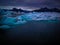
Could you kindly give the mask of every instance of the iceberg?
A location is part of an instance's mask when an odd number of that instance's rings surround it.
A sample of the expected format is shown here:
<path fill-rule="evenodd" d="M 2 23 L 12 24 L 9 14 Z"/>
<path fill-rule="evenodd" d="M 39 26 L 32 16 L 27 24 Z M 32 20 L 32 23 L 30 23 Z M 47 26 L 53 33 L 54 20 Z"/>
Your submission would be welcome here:
<path fill-rule="evenodd" d="M 9 29 L 11 27 L 7 25 L 3 25 L 1 26 L 0 27 L 0 28 L 5 29 Z"/>

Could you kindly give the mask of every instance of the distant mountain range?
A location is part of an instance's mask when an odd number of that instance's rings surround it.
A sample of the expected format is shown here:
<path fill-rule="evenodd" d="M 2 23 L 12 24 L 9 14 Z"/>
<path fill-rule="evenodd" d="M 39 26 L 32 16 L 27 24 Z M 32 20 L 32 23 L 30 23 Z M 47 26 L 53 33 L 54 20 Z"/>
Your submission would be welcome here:
<path fill-rule="evenodd" d="M 19 12 L 17 11 L 23 12 L 27 12 L 25 13 L 32 12 L 60 12 L 60 9 L 56 8 L 52 8 L 50 9 L 46 7 L 44 8 L 36 9 L 32 11 L 31 11 L 20 9 L 15 8 L 11 9 L 2 9 L 5 11 L 14 11 Z"/>
<path fill-rule="evenodd" d="M 60 9 L 56 8 L 52 8 L 50 9 L 46 7 L 45 8 L 41 8 L 36 10 L 32 10 L 35 12 L 60 12 Z"/>

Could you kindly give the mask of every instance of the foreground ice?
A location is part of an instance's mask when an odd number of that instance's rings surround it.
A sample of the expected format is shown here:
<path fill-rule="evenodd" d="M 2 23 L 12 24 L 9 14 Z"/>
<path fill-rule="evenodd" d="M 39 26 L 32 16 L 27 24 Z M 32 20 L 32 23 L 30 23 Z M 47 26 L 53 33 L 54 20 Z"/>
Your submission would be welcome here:
<path fill-rule="evenodd" d="M 29 21 L 36 20 L 40 21 L 41 20 L 60 20 L 60 13 L 52 12 L 44 12 L 36 13 L 38 12 L 34 12 L 32 13 L 28 13 L 14 17 L 10 17 L 8 16 L 9 14 L 8 12 L 7 15 L 3 16 L 3 18 L 1 22 L 0 23 L 2 23 L 4 25 L 4 24 L 7 25 L 12 25 L 23 24 Z M 3 28 L 8 27 L 9 29 L 9 26 L 4 26 L 0 26 L 0 28 L 5 27 Z M 10 13 L 10 15 L 11 15 L 11 14 Z"/>

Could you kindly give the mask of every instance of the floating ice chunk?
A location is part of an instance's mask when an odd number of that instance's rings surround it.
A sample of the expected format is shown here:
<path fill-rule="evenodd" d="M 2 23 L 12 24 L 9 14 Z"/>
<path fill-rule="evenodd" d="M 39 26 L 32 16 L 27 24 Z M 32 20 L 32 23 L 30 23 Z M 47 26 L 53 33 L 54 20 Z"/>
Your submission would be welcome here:
<path fill-rule="evenodd" d="M 16 17 L 16 21 L 17 20 L 15 24 L 19 24 L 26 23 L 27 22 L 25 18 L 21 16 L 17 16 L 19 17 Z"/>
<path fill-rule="evenodd" d="M 1 26 L 0 27 L 0 28 L 5 29 L 7 29 L 11 27 L 7 25 L 3 25 Z"/>
<path fill-rule="evenodd" d="M 7 17 L 3 22 L 4 24 L 8 24 L 8 25 L 16 23 L 15 22 L 15 18 L 9 17 Z"/>
<path fill-rule="evenodd" d="M 17 21 L 17 22 L 13 24 L 23 24 L 27 22 L 25 21 Z"/>

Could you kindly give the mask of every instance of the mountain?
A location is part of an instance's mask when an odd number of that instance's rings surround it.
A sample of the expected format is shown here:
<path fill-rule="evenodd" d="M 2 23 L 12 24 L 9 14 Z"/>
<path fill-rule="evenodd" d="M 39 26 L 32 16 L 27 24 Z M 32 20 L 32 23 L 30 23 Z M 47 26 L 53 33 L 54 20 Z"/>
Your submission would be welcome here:
<path fill-rule="evenodd" d="M 32 11 L 37 12 L 60 12 L 60 9 L 56 8 L 52 8 L 50 9 L 46 7 L 44 8 L 37 9 Z"/>
<path fill-rule="evenodd" d="M 14 8 L 11 10 L 14 11 L 19 12 L 17 11 L 28 13 L 31 11 L 21 9 L 20 7 L 20 9 Z"/>

